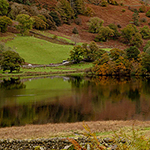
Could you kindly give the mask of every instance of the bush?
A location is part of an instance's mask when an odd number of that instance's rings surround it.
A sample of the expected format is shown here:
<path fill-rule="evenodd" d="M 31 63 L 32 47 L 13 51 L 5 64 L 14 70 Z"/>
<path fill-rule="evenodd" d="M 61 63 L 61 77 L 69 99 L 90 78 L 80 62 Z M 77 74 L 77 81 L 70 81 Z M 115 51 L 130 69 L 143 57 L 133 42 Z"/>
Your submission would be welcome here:
<path fill-rule="evenodd" d="M 132 19 L 133 19 L 133 23 L 137 26 L 139 26 L 139 16 L 140 18 L 138 11 L 134 12 Z"/>
<path fill-rule="evenodd" d="M 141 34 L 143 39 L 147 39 L 150 38 L 150 30 L 148 26 L 143 26 L 145 27 L 140 28 L 140 34 Z"/>
<path fill-rule="evenodd" d="M 120 37 L 120 33 L 118 31 L 118 27 L 114 24 L 109 24 L 108 27 L 114 31 L 114 34 L 113 39 L 118 39 L 116 38 Z"/>
<path fill-rule="evenodd" d="M 142 35 L 139 33 L 135 33 L 135 35 L 133 37 L 131 41 L 131 45 L 139 47 L 143 44 Z"/>
<path fill-rule="evenodd" d="M 107 41 L 108 38 L 114 36 L 114 31 L 108 27 L 102 27 L 104 26 L 100 27 L 98 34 L 95 39 L 96 42 L 103 41 L 103 42 Z"/>
<path fill-rule="evenodd" d="M 38 17 L 44 21 L 45 23 L 47 21 L 46 17 L 40 14 L 36 17 Z"/>
<path fill-rule="evenodd" d="M 6 15 L 8 11 L 9 3 L 8 4 L 7 0 L 0 0 L 0 15 Z"/>
<path fill-rule="evenodd" d="M 146 7 L 147 6 L 143 5 L 139 8 L 139 12 L 142 13 L 146 12 Z"/>
<path fill-rule="evenodd" d="M 76 27 L 74 27 L 72 33 L 77 34 L 78 34 L 78 31 Z"/>
<path fill-rule="evenodd" d="M 148 47 L 149 49 L 150 45 L 150 41 L 147 41 L 147 42 L 143 50 L 145 52 Z"/>
<path fill-rule="evenodd" d="M 80 25 L 82 24 L 82 22 L 81 18 L 77 18 L 74 20 L 75 24 Z"/>
<path fill-rule="evenodd" d="M 1 17 L 0 18 L 0 32 L 6 32 L 7 30 L 8 25 L 11 25 L 12 24 L 12 20 L 8 17 L 7 16 L 3 16 Z"/>
<path fill-rule="evenodd" d="M 101 26 L 103 25 L 104 21 L 101 19 L 97 17 L 94 17 L 90 18 L 88 25 L 89 27 L 89 30 L 88 28 L 89 32 L 94 33 L 98 33 Z"/>
<path fill-rule="evenodd" d="M 146 12 L 146 16 L 149 17 L 150 17 L 150 9 Z"/>
<path fill-rule="evenodd" d="M 95 12 L 94 11 L 91 7 L 87 7 L 85 11 L 84 15 L 91 17 L 94 16 Z"/>
<path fill-rule="evenodd" d="M 143 37 L 139 34 L 137 29 L 135 25 L 132 25 L 130 24 L 126 26 L 126 27 L 121 30 L 121 35 L 123 39 L 123 42 L 128 44 L 131 45 L 135 45 L 139 47 L 143 43 L 142 38 Z"/>
<path fill-rule="evenodd" d="M 51 11 L 50 14 L 51 15 L 53 19 L 56 24 L 56 26 L 60 26 L 62 24 L 61 19 L 61 17 L 59 13 L 55 11 Z"/>
<path fill-rule="evenodd" d="M 105 7 L 107 7 L 108 3 L 106 2 L 108 1 L 102 0 L 100 4 L 100 6 Z"/>
<path fill-rule="evenodd" d="M 74 0 L 71 4 L 71 6 L 73 9 L 77 17 L 78 14 L 84 14 L 85 11 L 85 7 L 84 0 Z"/>
<path fill-rule="evenodd" d="M 123 9 L 122 8 L 122 12 L 125 12 L 127 10 Z"/>
<path fill-rule="evenodd" d="M 120 4 L 116 3 L 118 2 L 114 0 L 108 0 L 108 3 L 112 5 L 116 5 L 116 6 Z"/>
<path fill-rule="evenodd" d="M 150 47 L 148 47 L 145 52 L 146 53 L 150 55 Z"/>
<path fill-rule="evenodd" d="M 43 9 L 40 10 L 40 15 L 42 15 L 46 18 L 47 28 L 48 29 L 53 30 L 57 30 L 56 24 L 55 23 L 52 17 L 49 13 L 49 11 L 47 11 L 47 10 L 43 8 Z"/>
<path fill-rule="evenodd" d="M 74 19 L 75 16 L 74 11 L 71 7 L 70 4 L 71 3 L 66 0 L 61 0 L 57 3 L 56 7 L 56 11 L 58 11 L 60 15 L 62 20 L 64 23 L 69 23 L 67 22 L 71 19 Z"/>
<path fill-rule="evenodd" d="M 6 70 L 10 70 L 10 72 L 11 72 L 15 70 L 17 70 L 19 73 L 20 67 L 21 64 L 25 62 L 24 59 L 19 56 L 19 54 L 13 51 L 9 51 L 11 50 L 4 52 L 3 51 L 2 57 L 1 66 L 4 72 Z"/>
<path fill-rule="evenodd" d="M 21 31 L 19 32 L 23 35 L 26 33 L 24 32 L 28 32 L 29 29 L 32 29 L 32 26 L 34 22 L 31 17 L 30 19 L 30 16 L 25 14 L 24 14 L 19 14 L 18 16 L 17 14 L 16 21 L 20 22 L 19 23 L 17 26 L 17 28 Z"/>
<path fill-rule="evenodd" d="M 23 9 L 23 5 L 22 4 L 14 3 L 10 6 L 11 11 L 9 12 L 8 16 L 14 20 L 15 20 L 17 15 L 21 13 L 19 12 L 21 12 L 25 9 Z M 26 13 L 27 13 L 27 12 L 26 11 Z"/>
<path fill-rule="evenodd" d="M 83 58 L 83 48 L 82 47 L 78 45 L 79 46 L 74 46 L 73 50 L 70 51 L 70 56 L 69 60 L 73 61 L 75 63 L 79 63 Z"/>
<path fill-rule="evenodd" d="M 147 19 L 146 18 L 142 18 L 141 17 L 140 22 L 146 23 L 147 21 Z"/>
<path fill-rule="evenodd" d="M 136 61 L 138 57 L 138 56 L 140 53 L 139 49 L 135 46 L 131 46 L 131 47 L 126 49 L 125 52 L 126 50 L 126 55 L 129 60 L 132 60 L 133 57 Z"/>
<path fill-rule="evenodd" d="M 40 30 L 46 29 L 46 22 L 43 21 L 40 17 L 34 16 L 32 18 L 34 22 L 33 24 L 33 28 Z"/>

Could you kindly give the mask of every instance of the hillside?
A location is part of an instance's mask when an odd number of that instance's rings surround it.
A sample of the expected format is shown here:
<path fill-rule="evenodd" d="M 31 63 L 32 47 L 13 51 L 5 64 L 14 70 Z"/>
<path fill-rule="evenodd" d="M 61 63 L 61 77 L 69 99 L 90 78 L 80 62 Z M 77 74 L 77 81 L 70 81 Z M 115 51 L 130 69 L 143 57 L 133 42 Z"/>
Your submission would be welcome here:
<path fill-rule="evenodd" d="M 119 1 L 119 0 L 116 2 L 123 2 L 124 6 L 120 6 L 108 5 L 107 7 L 103 7 L 90 4 L 87 3 L 86 5 L 87 7 L 91 7 L 94 10 L 95 14 L 93 17 L 98 17 L 104 20 L 104 26 L 106 26 L 110 24 L 111 23 L 122 26 L 120 30 L 133 21 L 132 16 L 134 12 L 133 12 L 127 8 L 129 7 L 133 9 L 137 9 L 138 10 L 142 5 L 139 0 L 135 0 L 131 1 L 129 0 Z M 56 31 L 49 30 L 50 33 L 63 36 L 64 35 L 71 36 L 73 28 L 75 27 L 78 29 L 80 37 L 82 42 L 88 42 L 93 41 L 96 35 L 88 32 L 88 22 L 91 17 L 80 15 L 79 14 L 79 19 L 80 17 L 82 21 L 82 25 L 77 25 L 74 23 L 73 23 L 70 25 L 64 24 L 56 29 L 59 29 Z M 127 47 L 125 44 L 118 42 L 120 41 L 109 40 L 109 41 L 101 43 L 102 42 L 96 43 L 104 47 L 117 47 L 121 49 L 123 49 Z M 150 18 L 146 17 L 145 13 L 139 13 L 140 16 L 139 20 L 143 18 L 146 18 L 147 22 L 145 23 L 141 23 L 139 27 L 138 28 L 142 27 L 142 26 L 146 25 L 150 22 Z M 54 0 L 52 5 L 56 4 Z M 147 7 L 147 11 L 149 9 L 148 5 Z M 45 3 L 45 0 L 42 1 Z M 124 10 L 125 10 L 125 12 L 121 11 Z M 147 41 L 146 39 L 144 42 L 145 45 L 145 41 Z"/>

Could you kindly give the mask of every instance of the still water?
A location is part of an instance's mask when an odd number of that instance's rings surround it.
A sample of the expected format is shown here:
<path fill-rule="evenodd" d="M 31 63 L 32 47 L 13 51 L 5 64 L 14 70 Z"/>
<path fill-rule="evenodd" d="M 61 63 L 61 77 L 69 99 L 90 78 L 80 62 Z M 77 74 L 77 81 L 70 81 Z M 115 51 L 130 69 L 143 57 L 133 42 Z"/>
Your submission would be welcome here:
<path fill-rule="evenodd" d="M 79 77 L 54 76 L 54 77 L 37 78 L 23 79 L 6 79 L 0 80 L 0 127 L 19 125 L 32 124 L 56 123 L 63 122 L 91 121 L 100 120 L 129 120 L 133 119 L 144 120 L 150 120 L 150 79 L 142 78 L 122 78 L 100 77 L 92 79 Z"/>

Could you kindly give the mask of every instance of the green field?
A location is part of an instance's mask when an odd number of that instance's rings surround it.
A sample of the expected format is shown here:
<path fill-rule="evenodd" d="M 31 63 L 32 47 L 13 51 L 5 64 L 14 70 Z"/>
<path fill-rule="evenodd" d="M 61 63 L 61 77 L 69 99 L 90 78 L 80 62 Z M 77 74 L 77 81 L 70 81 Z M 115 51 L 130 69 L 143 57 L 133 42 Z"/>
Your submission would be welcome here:
<path fill-rule="evenodd" d="M 20 55 L 20 56 L 24 58 L 26 62 L 34 64 L 43 64 L 58 63 L 62 62 L 62 61 L 67 59 L 69 57 L 70 51 L 73 47 L 74 46 L 68 45 L 62 45 L 48 42 L 44 40 L 38 39 L 34 37 L 27 36 L 23 37 L 22 36 L 18 36 L 14 38 L 14 40 L 9 41 L 5 44 L 10 47 L 11 47 L 17 51 Z"/>

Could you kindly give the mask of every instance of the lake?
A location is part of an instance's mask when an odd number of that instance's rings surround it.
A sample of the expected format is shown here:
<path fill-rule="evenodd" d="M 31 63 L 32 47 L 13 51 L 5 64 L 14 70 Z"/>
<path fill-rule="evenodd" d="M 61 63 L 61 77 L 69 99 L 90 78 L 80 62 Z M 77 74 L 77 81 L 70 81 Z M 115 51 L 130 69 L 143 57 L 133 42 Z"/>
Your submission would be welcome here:
<path fill-rule="evenodd" d="M 129 120 L 136 119 L 145 121 L 150 119 L 150 79 L 146 78 L 135 77 L 131 78 L 125 78 L 99 77 L 91 79 L 78 76 L 52 76 L 50 77 L 41 77 L 21 79 L 0 79 L 0 127 L 13 126 L 18 126 L 28 124 L 43 124 L 48 123 L 71 122 L 86 121 L 109 120 Z"/>

